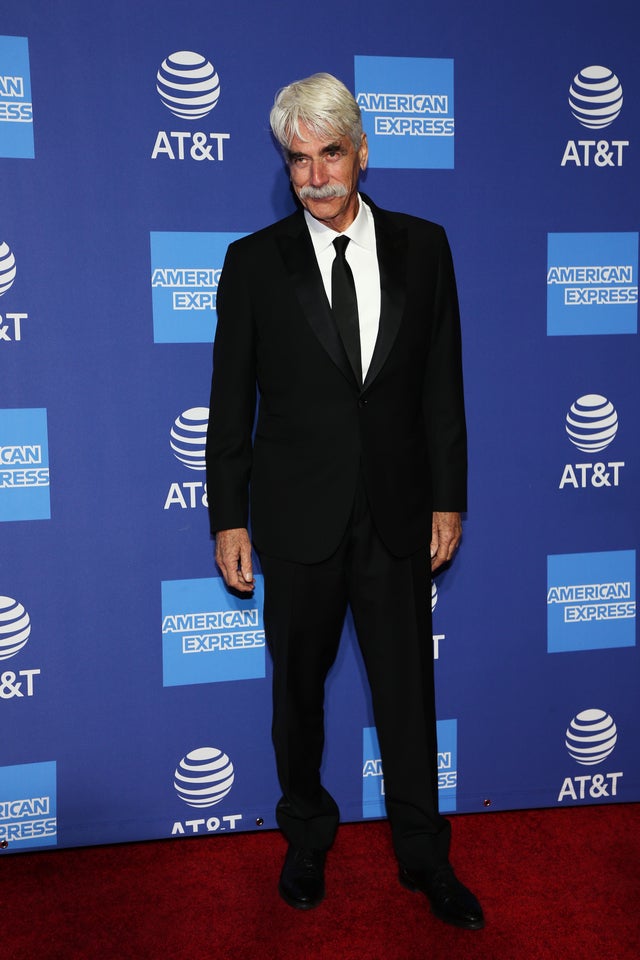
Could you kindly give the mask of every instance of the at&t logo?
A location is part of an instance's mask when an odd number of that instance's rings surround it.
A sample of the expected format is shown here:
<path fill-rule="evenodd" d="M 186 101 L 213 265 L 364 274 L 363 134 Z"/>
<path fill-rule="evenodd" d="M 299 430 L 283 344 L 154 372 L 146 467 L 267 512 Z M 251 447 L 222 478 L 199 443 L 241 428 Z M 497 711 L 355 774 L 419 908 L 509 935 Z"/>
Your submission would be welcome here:
<path fill-rule="evenodd" d="M 433 640 L 434 656 L 434 660 L 439 660 L 439 652 L 440 642 L 446 639 L 446 634 L 438 634 L 432 633 Z M 431 610 L 433 614 L 438 601 L 438 592 L 436 582 L 432 580 L 431 585 Z"/>
<path fill-rule="evenodd" d="M 6 242 L 0 240 L 0 297 L 6 294 L 13 285 L 17 271 L 14 254 Z M 28 314 L 23 312 L 8 312 L 0 315 L 0 342 L 17 342 L 22 340 L 22 322 L 28 318 Z"/>
<path fill-rule="evenodd" d="M 20 652 L 26 645 L 31 633 L 31 624 L 29 615 L 21 603 L 10 597 L 0 596 L 0 660 L 8 660 Z M 40 669 L 27 669 L 19 671 L 9 670 L 0 670 L 0 699 L 5 700 L 17 698 L 30 697 L 34 696 L 34 677 L 40 675 Z"/>
<path fill-rule="evenodd" d="M 616 725 L 611 716 L 603 709 L 588 709 L 578 713 L 571 721 L 565 733 L 565 745 L 570 756 L 575 762 L 584 767 L 592 767 L 603 763 L 613 752 L 616 746 L 618 737 Z M 618 780 L 623 776 L 622 772 L 587 774 L 565 778 L 558 796 L 558 802 L 562 802 L 568 798 L 574 801 L 588 799 L 602 800 L 617 795 Z"/>
<path fill-rule="evenodd" d="M 201 810 L 214 806 L 226 798 L 232 789 L 235 777 L 233 764 L 227 755 L 217 747 L 201 747 L 191 751 L 180 761 L 174 773 L 174 787 L 178 797 L 191 807 Z M 199 833 L 202 826 L 204 832 L 213 832 L 236 829 L 236 822 L 242 819 L 242 814 L 202 818 L 173 823 L 172 834 Z"/>
<path fill-rule="evenodd" d="M 170 55 L 162 63 L 156 75 L 156 89 L 164 106 L 179 119 L 196 122 L 205 118 L 217 104 L 220 94 L 220 81 L 213 64 L 200 54 L 192 51 L 179 51 Z M 153 160 L 163 155 L 171 160 L 224 160 L 223 142 L 230 139 L 230 134 L 183 130 L 161 131 L 157 135 L 151 156 Z"/>
<path fill-rule="evenodd" d="M 612 403 L 606 398 L 598 394 L 589 394 L 580 397 L 572 405 L 566 416 L 565 425 L 567 436 L 574 447 L 586 454 L 597 455 L 607 448 L 615 439 L 618 428 L 618 415 Z M 569 487 L 574 489 L 618 487 L 620 482 L 620 472 L 625 465 L 623 461 L 601 461 L 566 464 L 559 485 L 560 490 Z"/>
<path fill-rule="evenodd" d="M 206 407 L 194 407 L 185 411 L 176 418 L 170 433 L 170 446 L 175 457 L 188 469 L 198 472 L 204 472 L 206 468 L 205 455 L 206 439 L 209 411 Z M 173 506 L 178 506 L 182 509 L 196 508 L 200 504 L 207 506 L 206 484 L 203 479 L 171 483 L 164 505 L 164 511 Z"/>
<path fill-rule="evenodd" d="M 569 105 L 574 118 L 586 129 L 596 132 L 604 129 L 616 120 L 621 112 L 623 101 L 622 86 L 617 76 L 606 66 L 592 65 L 584 68 L 574 77 L 569 90 Z M 560 165 L 573 164 L 578 167 L 594 166 L 599 167 L 622 166 L 624 149 L 629 146 L 629 140 L 582 139 L 584 140 L 568 140 Z"/>

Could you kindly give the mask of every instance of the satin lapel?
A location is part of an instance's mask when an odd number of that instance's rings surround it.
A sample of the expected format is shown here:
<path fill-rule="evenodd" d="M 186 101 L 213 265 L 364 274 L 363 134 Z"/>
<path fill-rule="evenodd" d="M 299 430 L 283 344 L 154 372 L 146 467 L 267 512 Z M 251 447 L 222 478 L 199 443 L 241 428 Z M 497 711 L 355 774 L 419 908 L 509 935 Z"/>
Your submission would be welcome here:
<path fill-rule="evenodd" d="M 344 347 L 331 312 L 310 237 L 302 216 L 300 216 L 301 228 L 279 237 L 277 241 L 282 258 L 289 273 L 305 317 L 323 347 L 346 378 L 356 385 L 356 381 Z"/>
<path fill-rule="evenodd" d="M 364 389 L 370 385 L 383 367 L 399 331 L 406 300 L 407 232 L 405 228 L 397 228 L 382 211 L 378 210 L 369 199 L 365 198 L 373 210 L 376 234 L 376 243 L 381 286 L 381 310 L 378 334 L 372 358 L 364 384 Z"/>

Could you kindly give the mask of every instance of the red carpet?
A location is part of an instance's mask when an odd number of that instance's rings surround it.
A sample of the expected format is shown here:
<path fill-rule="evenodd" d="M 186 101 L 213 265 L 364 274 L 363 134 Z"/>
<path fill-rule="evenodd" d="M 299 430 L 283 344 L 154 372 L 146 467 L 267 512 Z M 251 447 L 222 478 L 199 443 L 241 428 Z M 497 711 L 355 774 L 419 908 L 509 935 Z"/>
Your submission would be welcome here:
<path fill-rule="evenodd" d="M 281 901 L 275 891 L 285 844 L 275 832 L 155 842 L 2 856 L 2 957 L 9 960 L 243 960 L 556 960 L 636 960 L 640 954 L 640 804 L 456 816 L 453 820 L 454 845 L 452 859 L 459 875 L 481 899 L 488 919 L 485 931 L 457 931 L 432 918 L 425 897 L 405 891 L 398 883 L 385 822 L 343 825 L 327 863 L 327 898 L 317 910 L 295 911 Z"/>

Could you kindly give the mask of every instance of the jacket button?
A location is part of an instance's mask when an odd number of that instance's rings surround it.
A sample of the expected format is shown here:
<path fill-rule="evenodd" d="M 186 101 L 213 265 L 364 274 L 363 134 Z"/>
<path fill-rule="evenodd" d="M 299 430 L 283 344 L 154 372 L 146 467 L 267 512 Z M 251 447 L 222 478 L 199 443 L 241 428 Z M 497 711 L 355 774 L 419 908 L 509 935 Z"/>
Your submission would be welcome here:
<path fill-rule="evenodd" d="M 367 405 L 368 401 L 366 398 L 362 398 L 358 400 L 358 404 L 359 408 L 363 408 Z"/>

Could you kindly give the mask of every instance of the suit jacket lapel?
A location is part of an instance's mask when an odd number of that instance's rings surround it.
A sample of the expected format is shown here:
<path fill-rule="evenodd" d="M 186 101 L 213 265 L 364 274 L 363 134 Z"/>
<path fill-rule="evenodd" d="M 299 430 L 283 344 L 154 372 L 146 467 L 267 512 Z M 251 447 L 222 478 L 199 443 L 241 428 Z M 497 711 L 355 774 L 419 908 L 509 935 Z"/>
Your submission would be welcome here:
<path fill-rule="evenodd" d="M 376 241 L 381 288 L 381 310 L 378 334 L 371 362 L 364 383 L 364 389 L 370 385 L 383 367 L 399 331 L 406 300 L 407 233 L 405 228 L 398 228 L 383 211 L 376 207 L 368 197 L 363 197 L 372 210 L 374 217 Z"/>
<path fill-rule="evenodd" d="M 295 288 L 297 296 L 307 320 L 319 341 L 331 358 L 347 379 L 356 385 L 356 379 L 331 312 L 313 247 L 302 213 L 298 213 L 291 218 L 293 229 L 278 238 L 280 252 Z"/>

